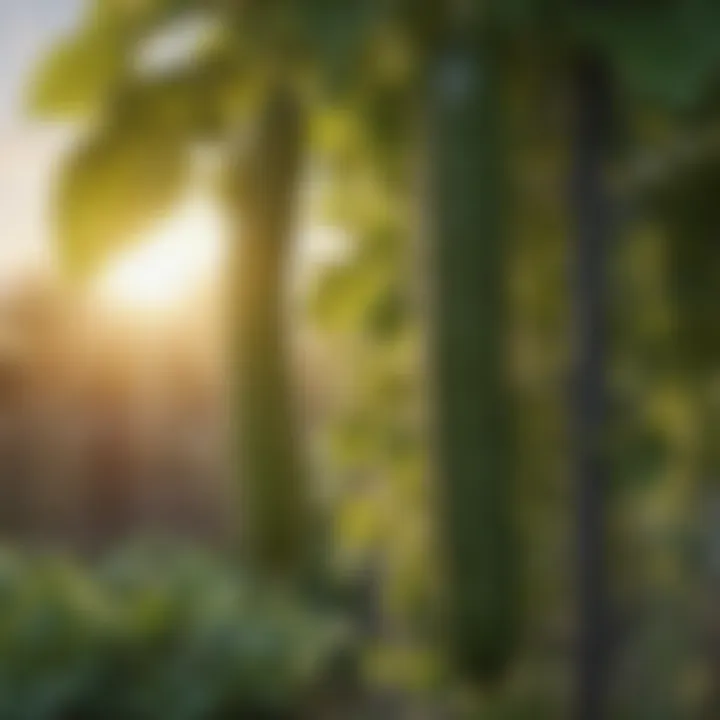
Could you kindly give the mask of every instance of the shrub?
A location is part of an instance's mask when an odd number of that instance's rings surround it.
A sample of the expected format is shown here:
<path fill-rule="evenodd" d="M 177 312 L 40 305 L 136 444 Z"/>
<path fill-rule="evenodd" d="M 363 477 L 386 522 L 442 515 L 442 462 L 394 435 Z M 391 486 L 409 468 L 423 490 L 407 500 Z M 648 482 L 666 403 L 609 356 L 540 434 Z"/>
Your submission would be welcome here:
<path fill-rule="evenodd" d="M 4 552 L 0 558 L 0 717 L 4 720 L 159 720 L 294 717 L 324 684 L 338 655 L 352 648 L 348 629 L 336 619 L 311 607 L 288 589 L 262 587 L 219 558 L 193 550 L 137 546 L 90 567 L 72 558 Z"/>

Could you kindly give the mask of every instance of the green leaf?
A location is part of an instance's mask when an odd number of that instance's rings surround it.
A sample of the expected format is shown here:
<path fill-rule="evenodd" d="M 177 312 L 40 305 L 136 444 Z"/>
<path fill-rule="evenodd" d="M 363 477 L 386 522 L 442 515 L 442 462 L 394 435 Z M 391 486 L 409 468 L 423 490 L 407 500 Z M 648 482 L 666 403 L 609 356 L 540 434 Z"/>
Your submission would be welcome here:
<path fill-rule="evenodd" d="M 653 428 L 645 428 L 629 432 L 629 437 L 622 438 L 617 454 L 617 466 L 614 476 L 620 490 L 631 491 L 644 490 L 663 480 L 666 476 L 670 453 L 668 441 L 659 431 Z"/>
<path fill-rule="evenodd" d="M 688 110 L 699 104 L 713 87 L 720 75 L 720 44 L 717 40 L 720 29 L 720 6 L 713 0 L 691 0 L 684 2 L 638 5 L 626 3 L 615 3 L 612 7 L 587 10 L 578 17 L 580 36 L 606 55 L 626 90 L 643 100 L 649 100 L 672 110 Z"/>
<path fill-rule="evenodd" d="M 243 88 L 242 76 L 222 58 L 209 57 L 181 69 L 156 77 L 130 83 L 115 97 L 111 110 L 114 116 L 129 124 L 137 126 L 139 132 L 147 132 L 149 128 L 200 139 L 217 137 L 232 121 L 233 99 Z"/>
<path fill-rule="evenodd" d="M 364 324 L 366 332 L 373 338 L 379 341 L 387 341 L 397 337 L 404 327 L 406 319 L 406 303 L 400 288 L 392 284 L 388 287 L 383 289 L 371 303 L 367 311 Z"/>
<path fill-rule="evenodd" d="M 68 267 L 74 273 L 86 273 L 113 250 L 134 240 L 156 220 L 169 211 L 179 196 L 188 174 L 189 159 L 185 139 L 180 133 L 149 131 L 131 126 L 114 126 L 106 128 L 98 135 L 79 147 L 70 158 L 61 175 L 57 198 L 57 232 Z"/>
<path fill-rule="evenodd" d="M 384 7 L 383 2 L 369 2 L 365 0 L 349 0 L 341 4 L 333 0 L 304 0 L 297 4 L 297 14 L 300 36 L 306 46 L 312 49 L 326 85 L 333 91 L 351 86 L 355 75 L 367 66 L 367 62 L 375 29 L 379 27 Z"/>
<path fill-rule="evenodd" d="M 153 34 L 185 15 L 199 9 L 207 10 L 207 4 L 201 0 L 108 0 L 91 5 L 86 17 L 75 33 L 61 40 L 41 62 L 31 82 L 28 101 L 31 112 L 40 116 L 65 119 L 86 115 L 100 109 L 116 88 L 131 77 L 133 63 L 144 41 L 152 40 Z"/>
<path fill-rule="evenodd" d="M 564 0 L 498 0 L 488 3 L 483 0 L 476 0 L 481 12 L 486 8 L 494 27 L 502 29 L 529 30 L 557 26 L 567 14 L 567 9 Z"/>
<path fill-rule="evenodd" d="M 717 192 L 720 185 L 720 164 L 714 157 L 705 157 L 700 161 L 679 169 L 657 189 L 650 206 L 662 229 L 667 243 L 668 271 L 668 288 L 673 308 L 675 325 L 678 336 L 675 352 L 693 372 L 713 372 L 720 358 L 720 329 L 717 322 L 717 280 L 720 269 L 720 246 L 716 240 L 717 227 L 720 223 L 720 208 L 717 201 Z"/>
<path fill-rule="evenodd" d="M 64 40 L 43 60 L 31 84 L 28 101 L 31 112 L 40 116 L 52 118 L 64 118 L 81 116 L 93 111 L 99 107 L 122 76 L 127 60 L 127 48 L 119 35 L 112 33 L 106 28 L 97 27 Z"/>
<path fill-rule="evenodd" d="M 127 26 L 144 26 L 164 19 L 176 17 L 179 13 L 197 8 L 201 8 L 210 4 L 205 0 L 96 0 L 92 9 L 94 16 L 109 21 Z"/>

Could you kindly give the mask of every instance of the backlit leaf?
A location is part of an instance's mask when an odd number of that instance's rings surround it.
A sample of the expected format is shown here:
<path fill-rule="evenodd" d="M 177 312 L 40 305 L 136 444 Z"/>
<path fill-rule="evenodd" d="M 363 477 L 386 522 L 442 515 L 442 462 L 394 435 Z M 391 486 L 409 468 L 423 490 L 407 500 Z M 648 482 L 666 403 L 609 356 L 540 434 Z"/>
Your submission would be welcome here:
<path fill-rule="evenodd" d="M 98 108 L 121 77 L 127 59 L 126 48 L 119 37 L 110 32 L 96 28 L 62 41 L 41 64 L 30 90 L 29 103 L 31 111 L 41 116 L 55 118 L 75 117 L 86 114 Z"/>
<path fill-rule="evenodd" d="M 76 150 L 67 163 L 60 179 L 57 198 L 57 232 L 68 267 L 74 272 L 86 272 L 117 247 L 137 239 L 139 234 L 170 210 L 180 194 L 188 173 L 187 149 L 181 135 L 172 133 L 138 132 L 134 128 L 114 127 L 106 129 Z"/>

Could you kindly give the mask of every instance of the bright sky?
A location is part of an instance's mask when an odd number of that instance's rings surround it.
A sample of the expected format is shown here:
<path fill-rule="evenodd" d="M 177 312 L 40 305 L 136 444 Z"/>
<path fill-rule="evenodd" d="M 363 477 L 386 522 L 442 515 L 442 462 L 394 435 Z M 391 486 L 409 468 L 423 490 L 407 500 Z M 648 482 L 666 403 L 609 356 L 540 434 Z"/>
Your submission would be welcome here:
<path fill-rule="evenodd" d="M 38 57 L 54 38 L 72 26 L 83 0 L 0 0 L 0 283 L 17 274 L 18 269 L 44 253 L 47 248 L 46 208 L 53 168 L 69 137 L 69 129 L 46 126 L 23 116 L 23 96 L 25 82 Z"/>

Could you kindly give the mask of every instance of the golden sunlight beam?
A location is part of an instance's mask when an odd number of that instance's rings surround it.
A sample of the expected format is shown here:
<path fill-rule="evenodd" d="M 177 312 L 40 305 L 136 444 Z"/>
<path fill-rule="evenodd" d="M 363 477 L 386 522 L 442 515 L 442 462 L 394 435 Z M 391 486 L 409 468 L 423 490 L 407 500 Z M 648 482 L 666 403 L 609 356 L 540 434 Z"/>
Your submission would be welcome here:
<path fill-rule="evenodd" d="M 185 202 L 170 216 L 163 220 L 140 242 L 112 257 L 91 285 L 91 300 L 99 305 L 100 309 L 146 319 L 178 314 L 191 298 L 217 280 L 225 257 L 226 239 L 222 210 L 202 194 Z M 294 261 L 296 278 L 301 282 L 321 266 L 349 261 L 351 246 L 345 234 L 336 228 L 306 222 L 300 236 Z"/>
<path fill-rule="evenodd" d="M 101 305 L 119 310 L 134 312 L 145 315 L 172 312 L 207 281 L 221 264 L 223 252 L 223 234 L 220 211 L 210 202 L 201 198 L 186 203 L 174 214 L 166 219 L 141 243 L 111 259 L 94 283 L 93 290 Z"/>

